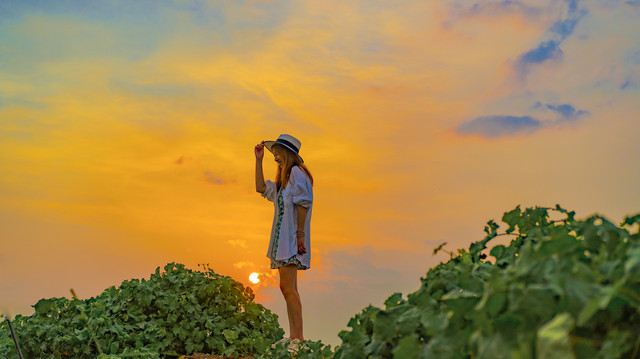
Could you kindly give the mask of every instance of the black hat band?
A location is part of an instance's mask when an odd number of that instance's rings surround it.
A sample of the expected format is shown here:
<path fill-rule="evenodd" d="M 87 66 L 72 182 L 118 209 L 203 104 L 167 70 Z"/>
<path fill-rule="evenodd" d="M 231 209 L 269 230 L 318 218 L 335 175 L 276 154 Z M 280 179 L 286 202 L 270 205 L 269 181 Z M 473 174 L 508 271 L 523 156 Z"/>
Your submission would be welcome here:
<path fill-rule="evenodd" d="M 284 145 L 293 151 L 297 154 L 299 153 L 299 149 L 294 145 L 290 142 L 286 140 L 280 138 L 276 140 L 276 143 L 279 143 Z"/>

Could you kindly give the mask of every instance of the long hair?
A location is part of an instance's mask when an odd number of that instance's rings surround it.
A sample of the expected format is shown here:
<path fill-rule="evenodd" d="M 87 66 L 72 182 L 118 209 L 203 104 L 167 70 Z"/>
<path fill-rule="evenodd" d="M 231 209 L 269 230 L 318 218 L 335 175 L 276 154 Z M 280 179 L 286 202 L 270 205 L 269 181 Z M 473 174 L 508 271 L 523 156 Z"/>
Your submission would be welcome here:
<path fill-rule="evenodd" d="M 304 163 L 300 162 L 297 157 L 293 152 L 282 146 L 275 143 L 272 147 L 272 152 L 277 153 L 281 162 L 281 166 L 277 172 L 276 181 L 277 188 L 279 191 L 281 187 L 284 189 L 288 183 L 291 171 L 293 166 L 297 166 L 305 172 L 308 176 L 312 185 L 313 185 L 313 178 L 309 170 Z"/>

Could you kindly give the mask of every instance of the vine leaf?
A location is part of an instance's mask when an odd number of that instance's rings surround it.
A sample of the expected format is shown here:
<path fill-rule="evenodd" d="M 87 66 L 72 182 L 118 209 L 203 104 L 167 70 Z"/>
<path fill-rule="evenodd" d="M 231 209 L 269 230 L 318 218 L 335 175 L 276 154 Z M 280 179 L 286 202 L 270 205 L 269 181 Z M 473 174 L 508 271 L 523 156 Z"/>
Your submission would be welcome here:
<path fill-rule="evenodd" d="M 445 245 L 447 245 L 447 242 L 445 242 L 441 244 L 436 248 L 434 249 L 433 254 L 434 255 L 435 255 L 440 251 L 442 250 Z"/>
<path fill-rule="evenodd" d="M 575 321 L 569 313 L 564 312 L 558 314 L 550 321 L 542 326 L 537 333 L 536 352 L 536 356 L 547 359 L 559 359 L 576 358 L 572 349 L 569 334 L 574 327 Z"/>
<path fill-rule="evenodd" d="M 522 214 L 519 204 L 515 209 L 509 212 L 507 212 L 503 215 L 502 220 L 505 223 L 509 225 L 509 227 L 506 231 L 507 235 L 511 233 L 515 230 L 517 225 L 519 225 L 522 218 Z"/>

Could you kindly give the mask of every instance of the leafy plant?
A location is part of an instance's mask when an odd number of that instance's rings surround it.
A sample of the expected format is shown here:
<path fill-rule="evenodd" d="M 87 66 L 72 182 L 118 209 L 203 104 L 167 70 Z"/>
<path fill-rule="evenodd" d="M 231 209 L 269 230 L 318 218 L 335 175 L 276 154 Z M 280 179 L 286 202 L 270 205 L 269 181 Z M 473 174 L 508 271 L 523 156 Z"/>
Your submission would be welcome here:
<path fill-rule="evenodd" d="M 302 349 L 295 355 L 288 352 L 286 344 L 280 344 L 274 349 L 270 347 L 264 352 L 260 353 L 255 356 L 256 359 L 268 359 L 266 358 L 288 359 L 294 357 L 298 359 L 318 359 L 333 358 L 333 352 L 330 345 L 326 345 L 320 341 L 307 340 L 305 342 L 309 349 Z"/>
<path fill-rule="evenodd" d="M 395 293 L 386 300 L 384 309 L 369 306 L 349 320 L 350 330 L 341 331 L 342 344 L 333 350 L 319 341 L 312 341 L 296 357 L 301 359 L 416 358 L 603 358 L 640 358 L 640 214 L 626 219 L 618 226 L 598 215 L 579 221 L 574 213 L 557 206 L 553 208 L 516 208 L 501 217 L 508 227 L 502 234 L 494 220 L 485 226 L 486 238 L 455 254 L 450 252 L 451 259 L 428 271 L 418 290 L 404 298 L 401 293 Z M 31 317 L 15 317 L 14 324 L 27 358 L 111 358 L 134 357 L 159 358 L 202 352 L 234 357 L 252 355 L 255 359 L 291 357 L 283 344 L 272 350 L 271 343 L 283 336 L 276 315 L 255 302 L 252 291 L 228 277 L 220 276 L 207 267 L 202 271 L 190 271 L 180 264 L 169 263 L 161 274 L 159 267 L 148 281 L 135 279 L 107 289 L 97 297 L 86 300 L 56 298 L 39 300 Z M 0 324 L 0 357 L 16 357 L 6 321 Z M 509 246 L 497 245 L 488 251 L 487 244 L 497 236 L 514 236 Z M 549 213 L 562 217 L 553 221 Z M 442 244 L 433 253 L 444 249 Z"/>
<path fill-rule="evenodd" d="M 508 225 L 505 233 L 498 234 L 499 227 L 494 221 L 487 222 L 485 239 L 471 244 L 469 250 L 461 250 L 447 262 L 432 268 L 422 280 L 421 288 L 404 299 L 399 292 L 386 299 L 384 309 L 369 306 L 349 321 L 348 329 L 339 334 L 343 342 L 335 351 L 336 359 L 383 358 L 640 358 L 640 234 L 629 232 L 640 223 L 640 215 L 627 218 L 619 227 L 599 215 L 581 221 L 574 219 L 575 214 L 556 205 L 556 208 L 530 208 L 523 211 L 518 207 L 504 214 L 502 221 Z M 499 235 L 514 235 L 509 246 L 497 245 L 490 251 L 493 261 L 486 260 L 487 243 Z M 562 219 L 550 220 L 549 212 L 557 213 Z"/>
<path fill-rule="evenodd" d="M 44 299 L 34 305 L 35 313 L 31 316 L 17 316 L 13 322 L 26 358 L 106 358 L 143 356 L 147 358 L 173 357 L 198 351 L 227 355 L 246 355 L 264 351 L 285 332 L 278 325 L 277 316 L 267 309 L 253 301 L 254 295 L 251 290 L 229 277 L 216 274 L 209 267 L 203 267 L 203 271 L 194 271 L 187 269 L 181 264 L 170 263 L 164 267 L 164 273 L 159 268 L 148 279 L 124 281 L 118 288 L 110 287 L 97 297 L 84 300 L 60 298 Z M 13 357 L 15 351 L 7 326 L 4 321 L 0 326 L 0 357 Z"/>

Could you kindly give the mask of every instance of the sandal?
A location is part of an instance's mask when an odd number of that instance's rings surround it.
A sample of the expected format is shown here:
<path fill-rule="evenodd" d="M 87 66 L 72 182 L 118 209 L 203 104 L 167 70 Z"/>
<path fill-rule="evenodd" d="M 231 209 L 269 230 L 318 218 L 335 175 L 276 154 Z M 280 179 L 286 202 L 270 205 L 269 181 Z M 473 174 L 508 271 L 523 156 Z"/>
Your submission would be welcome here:
<path fill-rule="evenodd" d="M 275 349 L 278 345 L 282 344 L 286 345 L 293 341 L 292 340 L 291 338 L 284 338 L 277 341 L 273 344 L 271 345 L 272 349 Z"/>

